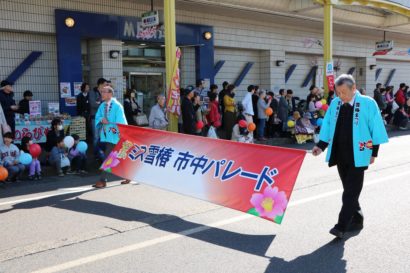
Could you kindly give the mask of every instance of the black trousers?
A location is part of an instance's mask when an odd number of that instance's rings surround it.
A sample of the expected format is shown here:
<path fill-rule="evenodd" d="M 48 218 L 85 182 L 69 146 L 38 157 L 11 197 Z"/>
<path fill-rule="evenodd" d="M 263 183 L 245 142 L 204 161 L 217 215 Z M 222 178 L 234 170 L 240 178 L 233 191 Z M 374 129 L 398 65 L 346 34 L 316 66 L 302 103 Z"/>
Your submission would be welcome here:
<path fill-rule="evenodd" d="M 364 174 L 365 168 L 358 168 L 354 167 L 350 162 L 346 164 L 337 164 L 339 175 L 342 181 L 344 191 L 342 197 L 342 207 L 339 216 L 338 222 L 336 226 L 340 231 L 346 231 L 348 227 L 351 223 L 363 224 L 363 215 L 360 207 L 359 200 L 360 194 L 362 190 L 363 186 Z"/>
<path fill-rule="evenodd" d="M 87 165 L 87 157 L 84 155 L 79 155 L 75 157 L 74 157 L 71 162 L 71 169 L 74 171 L 85 170 Z"/>

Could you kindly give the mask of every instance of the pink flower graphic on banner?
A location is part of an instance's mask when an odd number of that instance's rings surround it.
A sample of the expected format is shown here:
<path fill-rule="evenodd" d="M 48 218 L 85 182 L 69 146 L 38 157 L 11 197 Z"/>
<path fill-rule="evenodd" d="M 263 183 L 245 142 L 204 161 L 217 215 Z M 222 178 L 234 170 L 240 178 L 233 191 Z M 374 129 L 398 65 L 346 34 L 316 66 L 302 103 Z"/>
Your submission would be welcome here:
<path fill-rule="evenodd" d="M 266 187 L 262 193 L 254 193 L 250 201 L 255 208 L 255 209 L 259 214 L 262 217 L 273 219 L 277 216 L 281 216 L 283 214 L 288 202 L 286 195 L 283 191 L 279 192 L 277 187 L 271 188 L 273 187 Z"/>
<path fill-rule="evenodd" d="M 101 167 L 101 169 L 105 171 L 112 168 L 116 167 L 120 162 L 118 158 L 117 157 L 118 153 L 116 151 L 112 151 L 106 159 Z"/>

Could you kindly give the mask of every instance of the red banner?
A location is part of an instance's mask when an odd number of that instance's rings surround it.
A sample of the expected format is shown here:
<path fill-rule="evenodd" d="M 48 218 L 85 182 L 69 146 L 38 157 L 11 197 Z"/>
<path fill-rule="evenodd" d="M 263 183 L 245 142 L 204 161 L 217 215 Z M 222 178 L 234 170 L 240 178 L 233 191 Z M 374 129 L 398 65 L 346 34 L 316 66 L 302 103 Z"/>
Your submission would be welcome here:
<path fill-rule="evenodd" d="M 101 168 L 122 177 L 201 199 L 268 219 L 277 223 L 281 223 L 285 211 L 306 152 L 301 150 L 296 150 L 276 147 L 242 143 L 180 134 L 124 125 L 119 125 L 121 139 L 104 163 Z"/>
<path fill-rule="evenodd" d="M 180 48 L 176 48 L 176 58 L 173 69 L 172 79 L 170 84 L 169 85 L 167 95 L 168 93 L 167 104 L 167 110 L 170 114 L 171 113 L 178 115 L 181 115 L 180 94 L 180 76 L 179 63 L 181 56 L 181 52 Z"/>
<path fill-rule="evenodd" d="M 335 86 L 334 79 L 335 81 L 334 76 L 333 74 L 331 75 L 326 76 L 327 80 L 328 88 L 329 91 L 333 91 L 335 90 L 334 88 Z"/>

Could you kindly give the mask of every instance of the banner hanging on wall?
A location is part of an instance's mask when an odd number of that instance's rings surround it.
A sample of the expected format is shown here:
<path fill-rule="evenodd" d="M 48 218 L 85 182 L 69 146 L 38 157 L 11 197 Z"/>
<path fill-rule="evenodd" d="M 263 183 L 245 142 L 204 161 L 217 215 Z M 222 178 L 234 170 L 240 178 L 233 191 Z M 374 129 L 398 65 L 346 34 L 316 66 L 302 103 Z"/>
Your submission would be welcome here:
<path fill-rule="evenodd" d="M 255 215 L 277 223 L 281 223 L 302 163 L 306 153 L 305 151 L 227 141 L 186 135 L 118 124 L 120 132 L 120 141 L 101 166 L 103 170 L 125 178 L 204 200 L 227 207 Z"/>

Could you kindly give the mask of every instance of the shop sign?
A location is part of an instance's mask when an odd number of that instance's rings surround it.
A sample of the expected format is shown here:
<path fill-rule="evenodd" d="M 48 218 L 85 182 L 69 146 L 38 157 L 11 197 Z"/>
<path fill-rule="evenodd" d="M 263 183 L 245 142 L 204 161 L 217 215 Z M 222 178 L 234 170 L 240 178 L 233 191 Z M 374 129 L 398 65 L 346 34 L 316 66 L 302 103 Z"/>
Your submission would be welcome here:
<path fill-rule="evenodd" d="M 394 46 L 394 41 L 379 41 L 381 42 L 376 42 L 376 51 L 392 50 Z"/>
<path fill-rule="evenodd" d="M 150 11 L 142 14 L 141 23 L 142 27 L 150 27 L 159 25 L 160 21 L 159 20 L 159 12 L 157 11 Z"/>
<path fill-rule="evenodd" d="M 123 25 L 123 29 L 122 33 L 124 39 L 128 39 L 151 40 L 160 40 L 164 39 L 165 35 L 165 32 L 164 25 L 158 25 L 147 27 L 143 27 L 143 25 L 141 21 L 125 20 Z"/>

